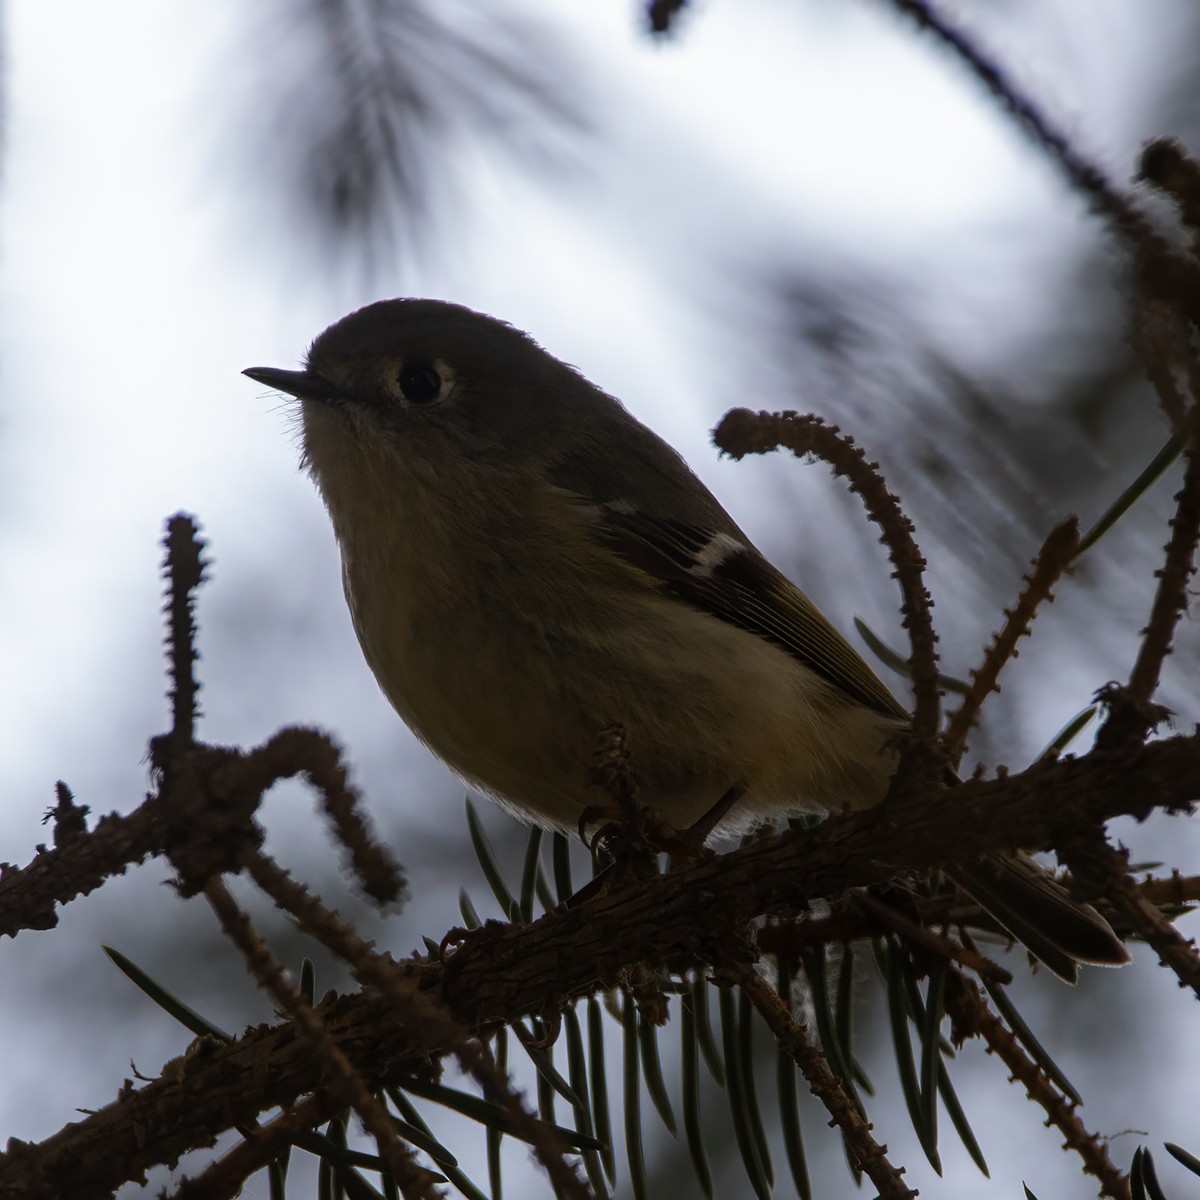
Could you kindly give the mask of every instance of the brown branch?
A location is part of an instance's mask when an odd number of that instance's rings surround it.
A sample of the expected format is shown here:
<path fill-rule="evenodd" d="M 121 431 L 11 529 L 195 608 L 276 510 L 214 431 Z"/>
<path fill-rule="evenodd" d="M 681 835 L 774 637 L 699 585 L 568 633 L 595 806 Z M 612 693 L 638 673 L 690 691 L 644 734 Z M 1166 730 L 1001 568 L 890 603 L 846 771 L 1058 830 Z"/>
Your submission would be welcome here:
<path fill-rule="evenodd" d="M 1175 139 L 1163 137 L 1153 140 L 1144 147 L 1140 159 L 1139 179 L 1150 183 L 1161 191 L 1176 204 L 1181 223 L 1200 239 L 1200 166 Z M 1200 252 L 1200 243 L 1193 242 L 1193 252 Z"/>
<path fill-rule="evenodd" d="M 1177 307 L 1143 287 L 1132 306 L 1130 334 L 1133 347 L 1172 427 L 1176 432 L 1184 426 L 1189 404 L 1177 380 L 1177 370 L 1185 371 L 1195 396 L 1195 356 L 1191 351 L 1189 326 Z"/>
<path fill-rule="evenodd" d="M 890 0 L 892 7 L 934 36 L 963 62 L 985 87 L 1061 169 L 1070 184 L 1090 202 L 1095 211 L 1108 220 L 1120 235 L 1136 248 L 1165 250 L 1165 244 L 1130 198 L 1117 190 L 1100 168 L 1079 152 L 1065 133 L 1055 128 L 1033 100 L 1022 93 L 997 63 L 993 62 L 969 35 L 957 28 L 927 0 Z"/>
<path fill-rule="evenodd" d="M 1129 682 L 1128 690 L 1135 703 L 1148 704 L 1157 689 L 1163 662 L 1171 650 L 1175 628 L 1187 604 L 1187 585 L 1195 571 L 1194 551 L 1200 536 L 1200 451 L 1194 431 L 1185 450 L 1186 462 L 1183 484 L 1176 496 L 1177 508 L 1171 522 L 1171 536 L 1167 545 L 1164 565 L 1157 573 L 1159 581 L 1150 617 Z"/>
<path fill-rule="evenodd" d="M 957 28 L 927 0 L 890 0 L 891 7 L 931 34 L 960 59 L 1059 168 L 1072 188 L 1086 199 L 1135 258 L 1140 288 L 1183 311 L 1193 324 L 1200 324 L 1200 272 L 1195 261 L 1176 251 L 1155 229 L 1132 197 L 1117 189 L 1099 166 L 1080 152 L 1064 132 L 1054 126 L 1031 98 L 1023 94 L 997 63 L 991 60 L 970 35 Z M 1193 209 L 1186 209 L 1185 221 L 1193 217 Z M 1161 178 L 1153 181 L 1162 186 Z"/>
<path fill-rule="evenodd" d="M 646 24 L 651 35 L 660 36 L 670 33 L 686 5 L 686 0 L 648 0 L 645 6 Z"/>
<path fill-rule="evenodd" d="M 1100 1180 L 1103 1194 L 1115 1200 L 1130 1200 L 1128 1179 L 1112 1163 L 1104 1143 L 1097 1135 L 1089 1133 L 1076 1114 L 1074 1106 L 1056 1087 L 1036 1063 L 1028 1057 L 1014 1035 L 986 1003 L 974 982 L 951 968 L 947 975 L 945 997 L 946 1011 L 951 1017 L 954 1040 L 959 1044 L 968 1036 L 978 1036 L 985 1042 L 989 1053 L 994 1053 L 1005 1063 L 1014 1080 L 1022 1084 L 1030 1098 L 1040 1105 L 1047 1114 L 1047 1124 L 1057 1128 L 1064 1135 L 1064 1147 L 1080 1155 L 1085 1172 Z"/>
<path fill-rule="evenodd" d="M 586 1200 L 587 1192 L 576 1172 L 564 1159 L 569 1149 L 558 1139 L 551 1126 L 534 1118 L 495 1062 L 485 1043 L 472 1035 L 429 993 L 419 989 L 411 976 L 389 958 L 379 954 L 350 927 L 322 905 L 310 892 L 264 854 L 258 853 L 248 862 L 248 871 L 257 884 L 310 935 L 350 966 L 354 978 L 364 987 L 378 990 L 443 1050 L 453 1052 L 464 1072 L 476 1081 L 487 1099 L 506 1110 L 514 1133 L 530 1145 L 555 1186 L 556 1195 Z"/>
<path fill-rule="evenodd" d="M 1127 876 L 1122 876 L 1109 885 L 1107 894 L 1136 931 L 1158 954 L 1162 964 L 1175 972 L 1181 985 L 1190 987 L 1200 999 L 1200 956 L 1194 939 L 1186 939 L 1178 931 L 1139 890 Z"/>
<path fill-rule="evenodd" d="M 354 1109 L 377 1144 L 378 1151 L 407 1200 L 440 1200 L 429 1175 L 417 1165 L 412 1151 L 400 1141 L 391 1118 L 383 1104 L 371 1091 L 360 1073 L 330 1036 L 319 1014 L 307 1003 L 298 990 L 288 979 L 284 970 L 254 931 L 248 918 L 236 903 L 222 882 L 212 880 L 205 889 L 205 895 L 219 920 L 222 930 L 241 952 L 248 968 L 262 987 L 268 991 L 299 1030 L 310 1049 L 328 1070 L 326 1085 L 346 1106 Z"/>
<path fill-rule="evenodd" d="M 1002 668 L 1018 654 L 1017 645 L 1021 637 L 1028 636 L 1038 608 L 1044 601 L 1053 599 L 1052 590 L 1068 566 L 1079 544 L 1079 521 L 1073 515 L 1050 532 L 1034 562 L 1032 573 L 1025 577 L 1027 584 L 1013 609 L 1005 611 L 1006 622 L 988 648 L 981 666 L 971 672 L 972 685 L 958 709 L 950 715 L 943 738 L 945 750 L 951 764 L 956 765 L 963 754 L 968 733 L 976 721 L 984 700 L 991 692 L 1000 690 L 997 681 Z"/>
<path fill-rule="evenodd" d="M 87 836 L 87 816 L 90 811 L 89 806 L 76 804 L 73 793 L 66 783 L 60 780 L 55 784 L 56 805 L 43 816 L 43 824 L 53 821 L 53 841 L 56 848 L 60 848 L 81 836 Z"/>
<path fill-rule="evenodd" d="M 195 593 L 204 577 L 203 541 L 199 538 L 197 523 L 193 517 L 180 513 L 168 519 L 163 545 L 166 551 L 163 571 L 168 580 L 166 611 L 168 616 L 168 670 L 172 683 L 170 695 L 172 718 L 171 744 L 174 751 L 180 754 L 194 739 L 199 685 L 194 676 L 194 667 L 198 657 L 195 647 L 196 630 L 194 616 Z"/>
<path fill-rule="evenodd" d="M 1011 973 L 975 950 L 961 945 L 951 939 L 908 919 L 864 890 L 852 894 L 852 902 L 870 915 L 881 929 L 899 934 L 905 941 L 921 948 L 940 958 L 957 963 L 992 981 L 1005 985 L 1011 984 L 1013 980 Z"/>
<path fill-rule="evenodd" d="M 112 813 L 101 817 L 92 831 L 81 831 L 60 846 L 38 846 L 31 861 L 22 868 L 0 863 L 0 934 L 14 936 L 23 929 L 46 930 L 57 926 L 56 907 L 96 890 L 110 877 L 123 874 L 128 867 L 160 853 L 166 831 L 158 806 L 149 801 L 128 815 Z"/>
<path fill-rule="evenodd" d="M 50 929 L 57 923 L 56 906 L 92 892 L 109 878 L 152 856 L 168 856 L 179 873 L 181 894 L 197 890 L 215 873 L 238 869 L 247 850 L 256 847 L 262 835 L 253 818 L 265 792 L 281 779 L 305 774 L 338 812 L 333 821 L 335 832 L 350 838 L 363 887 L 380 903 L 399 900 L 405 881 L 389 852 L 372 841 L 364 819 L 351 808 L 357 797 L 345 782 L 345 768 L 336 744 L 319 730 L 289 726 L 247 754 L 233 748 L 195 744 L 175 755 L 169 736 L 155 740 L 152 752 L 162 771 L 158 790 L 131 814 L 102 816 L 92 831 L 84 829 L 79 809 L 75 809 L 69 837 L 57 838 L 54 849 L 38 846 L 33 859 L 22 869 L 0 863 L 0 934 L 14 935 L 22 929 Z"/>
<path fill-rule="evenodd" d="M 886 1157 L 887 1147 L 876 1142 L 871 1133 L 872 1126 L 862 1116 L 821 1053 L 808 1037 L 804 1027 L 796 1021 L 782 997 L 750 966 L 738 971 L 734 977 L 767 1024 L 780 1047 L 791 1056 L 814 1094 L 825 1106 L 831 1117 L 831 1123 L 839 1128 L 854 1159 L 878 1190 L 879 1200 L 911 1200 L 918 1194 L 902 1181 L 903 1168 L 897 1168 Z"/>
<path fill-rule="evenodd" d="M 24 870 L 0 863 L 0 933 L 13 936 L 22 929 L 49 929 L 57 925 L 56 905 L 89 893 L 111 876 L 123 873 L 127 866 L 164 851 L 176 809 L 145 804 L 128 818 L 112 814 L 101 818 L 93 832 L 86 831 L 85 810 L 73 807 L 69 790 L 58 784 L 60 823 L 69 816 L 69 825 L 56 825 L 54 850 L 38 845 L 35 858 Z M 184 780 L 175 782 L 175 790 L 187 794 L 191 789 L 189 754 L 194 736 L 198 684 L 193 673 L 196 660 L 194 609 L 195 592 L 204 578 L 205 563 L 195 521 L 182 513 L 168 519 L 163 570 L 168 579 L 166 610 L 168 617 L 168 669 L 171 680 L 172 731 L 157 741 L 151 755 L 159 769 L 166 760 L 183 767 Z"/>
<path fill-rule="evenodd" d="M 110 875 L 121 873 L 127 864 L 167 851 L 190 882 L 180 891 L 199 890 L 204 875 L 249 861 L 257 866 L 269 862 L 256 853 L 258 830 L 251 817 L 264 791 L 278 779 L 303 772 L 328 794 L 343 776 L 336 748 L 315 730 L 285 730 L 248 756 L 226 748 L 197 746 L 172 761 L 178 768 L 166 772 L 159 792 L 128 817 L 104 816 L 91 833 L 77 833 L 56 850 L 42 849 L 26 869 L 9 869 L 0 878 L 0 932 L 52 927 L 56 923 L 55 905 L 92 890 Z M 563 1194 L 572 1195 L 578 1180 L 562 1160 L 563 1146 L 525 1110 L 486 1052 L 444 1014 L 441 1023 L 432 1022 L 432 999 L 412 996 L 409 983 L 401 1000 L 440 1031 L 491 1100 L 508 1108 L 515 1126 L 533 1145 Z M 360 940 L 343 937 L 347 929 L 331 918 L 323 921 L 324 909 L 291 880 L 291 906 L 304 928 L 348 960 L 360 965 L 371 953 Z M 255 877 L 279 901 L 285 873 L 263 867 Z M 209 1144 L 199 1130 L 193 1131 L 194 1145 Z M 397 880 L 372 864 L 376 878 Z M 232 1123 L 221 1117 L 216 1128 L 228 1128 Z M 367 980 L 378 983 L 379 977 L 367 972 Z M 244 1112 L 243 1121 L 259 1110 Z M 379 860 L 390 871 L 391 862 Z"/>
<path fill-rule="evenodd" d="M 1081 834 L 1076 841 L 1062 848 L 1060 853 L 1080 880 L 1109 899 L 1141 938 L 1157 952 L 1161 965 L 1175 972 L 1181 987 L 1190 987 L 1200 999 L 1200 953 L 1193 939 L 1184 938 L 1148 897 L 1145 891 L 1128 876 L 1128 852 L 1113 850 L 1100 834 Z"/>
<path fill-rule="evenodd" d="M 714 444 L 737 460 L 749 453 L 766 453 L 784 446 L 800 457 L 814 455 L 829 464 L 837 475 L 845 476 L 863 503 L 869 516 L 879 527 L 901 589 L 903 624 L 909 634 L 911 646 L 911 670 L 915 703 L 912 728 L 916 741 L 932 745 L 939 725 L 939 694 L 935 632 L 930 611 L 933 604 L 924 582 L 925 561 L 916 544 L 912 524 L 887 486 L 875 463 L 871 463 L 853 440 L 814 416 L 787 412 L 775 414 L 735 408 L 724 416 L 712 433 Z"/>
<path fill-rule="evenodd" d="M 276 1159 L 303 1134 L 334 1116 L 343 1106 L 327 1092 L 321 1092 L 304 1100 L 281 1114 L 264 1127 L 242 1129 L 243 1140 L 203 1170 L 200 1175 L 183 1181 L 176 1190 L 174 1200 L 231 1200 L 240 1195 L 247 1180 Z"/>
<path fill-rule="evenodd" d="M 1171 907 L 1183 906 L 1200 900 L 1200 876 L 1183 876 L 1176 870 L 1168 877 L 1149 877 L 1134 885 L 1141 896 L 1152 905 Z"/>
<path fill-rule="evenodd" d="M 443 1005 L 448 1018 L 477 1037 L 492 1027 L 619 983 L 637 965 L 684 971 L 699 962 L 721 962 L 738 930 L 761 914 L 795 916 L 816 898 L 1005 848 L 1046 849 L 1069 843 L 1080 830 L 1123 813 L 1144 817 L 1154 808 L 1183 812 L 1200 794 L 1200 737 L 1193 735 L 1046 763 L 1001 780 L 965 782 L 950 795 L 912 796 L 863 813 L 835 816 L 801 837 L 776 834 L 729 853 L 553 912 L 528 926 L 492 925 L 475 935 L 440 963 L 417 960 L 397 964 L 395 978 Z M 76 1200 L 104 1196 L 154 1163 L 172 1164 L 184 1151 L 211 1144 L 214 1128 L 235 1128 L 322 1086 L 321 1064 L 289 1024 L 249 1031 L 236 1045 L 205 1048 L 168 1064 L 159 1080 L 123 1093 L 106 1108 L 72 1124 L 36 1146 L 18 1144 L 0 1158 L 0 1191 L 50 1200 L 68 1192 Z M 361 994 L 336 998 L 319 1010 L 329 1037 L 373 1091 L 412 1075 L 454 1043 L 426 1014 L 373 987 Z"/>
<path fill-rule="evenodd" d="M 380 905 L 399 903 L 404 899 L 405 882 L 402 871 L 391 850 L 373 838 L 369 822 L 363 812 L 359 793 L 349 782 L 348 770 L 338 745 L 326 732 L 309 727 L 293 726 L 281 730 L 251 755 L 246 771 L 261 771 L 271 784 L 281 779 L 303 774 L 320 794 L 335 837 L 348 854 L 348 864 L 366 895 Z"/>

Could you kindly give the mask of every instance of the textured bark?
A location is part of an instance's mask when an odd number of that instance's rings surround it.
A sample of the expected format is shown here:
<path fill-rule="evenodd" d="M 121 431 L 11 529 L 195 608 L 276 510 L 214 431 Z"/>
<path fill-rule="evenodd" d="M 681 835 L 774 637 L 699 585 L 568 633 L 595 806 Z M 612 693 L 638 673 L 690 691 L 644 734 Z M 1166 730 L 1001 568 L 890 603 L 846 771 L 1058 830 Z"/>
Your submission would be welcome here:
<path fill-rule="evenodd" d="M 1117 814 L 1142 818 L 1152 810 L 1185 811 L 1200 795 L 1200 738 L 1194 735 L 1034 767 L 1019 776 L 964 784 L 939 796 L 890 802 L 872 811 L 836 817 L 802 836 L 779 835 L 554 912 L 529 925 L 490 924 L 464 938 L 442 961 L 414 960 L 396 965 L 403 977 L 442 1002 L 453 1019 L 474 1032 L 526 1014 L 543 1014 L 564 1002 L 619 982 L 638 964 L 681 969 L 701 962 L 721 968 L 746 955 L 742 929 L 758 915 L 799 912 L 810 900 L 1004 848 L 1048 849 L 1065 845 Z M 160 1078 L 137 1090 L 129 1083 L 111 1105 L 36 1145 L 13 1144 L 0 1159 L 0 1197 L 101 1197 L 156 1163 L 173 1164 L 186 1150 L 211 1145 L 217 1134 L 321 1088 L 319 1064 L 291 1024 L 251 1028 L 232 1046 L 196 1043 L 188 1054 L 165 1065 Z M 335 998 L 319 1010 L 330 1036 L 371 1088 L 428 1069 L 444 1050 L 415 1015 L 369 992 Z M 331 1096 L 325 1116 L 340 1107 Z"/>

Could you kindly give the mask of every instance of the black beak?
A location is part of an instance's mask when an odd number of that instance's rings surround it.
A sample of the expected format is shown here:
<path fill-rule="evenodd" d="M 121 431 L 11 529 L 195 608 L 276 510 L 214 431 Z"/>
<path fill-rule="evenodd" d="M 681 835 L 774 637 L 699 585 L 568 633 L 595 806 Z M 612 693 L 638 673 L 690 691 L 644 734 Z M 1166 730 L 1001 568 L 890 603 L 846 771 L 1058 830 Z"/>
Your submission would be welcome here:
<path fill-rule="evenodd" d="M 337 399 L 341 392 L 332 384 L 320 376 L 310 371 L 295 371 L 264 367 L 246 368 L 242 373 L 252 379 L 264 385 L 301 399 L 327 400 Z"/>

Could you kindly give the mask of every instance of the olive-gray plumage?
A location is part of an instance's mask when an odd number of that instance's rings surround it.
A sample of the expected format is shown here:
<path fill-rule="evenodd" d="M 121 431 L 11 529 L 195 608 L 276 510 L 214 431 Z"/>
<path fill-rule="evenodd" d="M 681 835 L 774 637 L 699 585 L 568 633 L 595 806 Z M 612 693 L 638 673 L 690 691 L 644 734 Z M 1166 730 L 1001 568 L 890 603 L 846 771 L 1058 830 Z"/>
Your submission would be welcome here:
<path fill-rule="evenodd" d="M 726 827 L 789 813 L 869 806 L 882 799 L 895 764 L 894 743 L 909 719 L 903 708 L 815 606 L 762 556 L 676 452 L 609 396 L 512 326 L 462 307 L 433 300 L 399 299 L 375 303 L 337 322 L 315 340 L 300 373 L 258 367 L 245 373 L 302 400 L 304 461 L 325 500 L 342 554 L 344 588 L 362 649 L 384 693 L 414 732 L 454 769 L 524 818 L 573 830 L 584 808 L 600 800 L 587 783 L 599 729 L 615 719 L 625 725 L 644 801 L 680 829 L 701 819 L 731 788 L 743 789 Z M 1072 958 L 1117 962 L 1125 952 L 1098 916 L 1073 902 L 1027 859 L 991 861 L 983 901 L 1051 967 L 1069 975 Z M 1067 933 L 1040 934 L 1057 912 Z M 1004 905 L 1038 910 L 1032 923 Z"/>

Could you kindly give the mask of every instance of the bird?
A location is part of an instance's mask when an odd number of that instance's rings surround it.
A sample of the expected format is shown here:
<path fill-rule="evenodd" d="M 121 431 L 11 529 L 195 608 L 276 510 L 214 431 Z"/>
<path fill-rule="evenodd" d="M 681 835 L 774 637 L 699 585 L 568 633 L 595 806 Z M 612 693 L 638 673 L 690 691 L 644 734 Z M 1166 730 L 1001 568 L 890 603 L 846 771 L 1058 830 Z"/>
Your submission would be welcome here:
<path fill-rule="evenodd" d="M 817 606 L 763 555 L 676 451 L 614 398 L 511 324 L 446 300 L 398 298 L 374 302 L 335 322 L 314 340 L 299 371 L 255 366 L 243 374 L 300 401 L 302 461 L 325 503 L 340 551 L 344 591 L 361 649 L 385 697 L 419 739 L 462 778 L 526 821 L 571 832 L 596 799 L 588 768 L 600 729 L 617 720 L 626 730 L 642 803 L 675 829 L 703 828 L 709 814 L 717 835 L 799 814 L 866 809 L 884 799 L 911 716 Z M 1073 982 L 1078 962 L 1120 965 L 1129 953 L 1106 921 L 1024 853 L 995 853 L 948 871 L 998 923 L 1056 974 Z"/>

